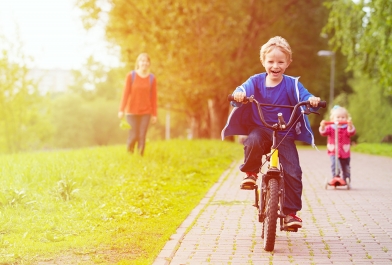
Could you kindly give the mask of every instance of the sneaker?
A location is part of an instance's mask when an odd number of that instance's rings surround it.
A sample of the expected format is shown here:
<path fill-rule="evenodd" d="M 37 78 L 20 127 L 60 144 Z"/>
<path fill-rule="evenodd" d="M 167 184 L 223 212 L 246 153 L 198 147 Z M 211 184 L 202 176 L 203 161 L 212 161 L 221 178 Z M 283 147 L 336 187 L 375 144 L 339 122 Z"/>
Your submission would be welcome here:
<path fill-rule="evenodd" d="M 248 190 L 253 190 L 255 185 L 258 177 L 256 173 L 250 172 L 246 172 L 246 177 L 242 180 L 241 185 L 240 184 L 241 189 Z"/>
<path fill-rule="evenodd" d="M 301 228 L 302 226 L 302 220 L 294 214 L 293 213 L 286 215 L 286 217 L 284 219 L 284 223 L 285 227 L 294 228 Z"/>

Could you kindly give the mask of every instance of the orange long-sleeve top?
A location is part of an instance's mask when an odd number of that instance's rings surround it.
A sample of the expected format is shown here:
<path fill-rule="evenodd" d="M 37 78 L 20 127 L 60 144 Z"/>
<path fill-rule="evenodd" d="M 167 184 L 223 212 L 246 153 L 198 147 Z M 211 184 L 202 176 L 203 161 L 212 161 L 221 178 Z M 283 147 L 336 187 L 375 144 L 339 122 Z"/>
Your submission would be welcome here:
<path fill-rule="evenodd" d="M 127 76 L 125 82 L 119 111 L 123 112 L 126 114 L 134 114 L 139 115 L 146 114 L 150 114 L 153 116 L 157 116 L 157 89 L 156 78 L 154 77 L 151 86 L 150 83 L 150 75 L 144 78 L 135 73 L 135 77 L 132 84 L 132 71 Z"/>

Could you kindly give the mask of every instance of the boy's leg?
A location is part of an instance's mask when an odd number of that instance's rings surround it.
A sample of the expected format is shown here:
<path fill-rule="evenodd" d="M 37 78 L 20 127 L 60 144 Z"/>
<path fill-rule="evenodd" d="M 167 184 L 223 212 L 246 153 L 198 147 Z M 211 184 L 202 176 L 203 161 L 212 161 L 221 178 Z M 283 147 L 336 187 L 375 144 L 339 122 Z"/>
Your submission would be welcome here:
<path fill-rule="evenodd" d="M 256 181 L 257 175 L 260 169 L 262 161 L 262 155 L 267 153 L 270 151 L 271 141 L 271 136 L 269 132 L 265 129 L 256 127 L 250 132 L 248 136 L 243 143 L 244 147 L 244 163 L 240 166 L 240 170 L 247 174 L 242 182 L 242 186 L 247 186 L 251 187 Z"/>
<path fill-rule="evenodd" d="M 302 206 L 302 202 L 301 198 L 302 194 L 302 171 L 300 166 L 298 153 L 293 137 L 286 137 L 279 147 L 279 158 L 282 165 L 284 173 L 285 195 L 283 209 L 285 214 L 296 214 L 296 212 L 301 210 Z"/>
<path fill-rule="evenodd" d="M 343 178 L 346 182 L 347 177 L 348 178 L 350 178 L 351 174 L 350 173 L 350 158 L 340 158 L 339 161 L 341 166 Z"/>
<path fill-rule="evenodd" d="M 302 228 L 302 220 L 296 215 L 297 211 L 300 211 L 302 207 L 302 202 L 301 198 L 302 194 L 302 171 L 300 166 L 298 153 L 293 137 L 286 137 L 279 147 L 279 158 L 281 163 L 283 167 L 284 179 L 285 197 L 284 195 L 283 211 L 286 216 L 284 219 L 284 226 L 288 228 Z"/>

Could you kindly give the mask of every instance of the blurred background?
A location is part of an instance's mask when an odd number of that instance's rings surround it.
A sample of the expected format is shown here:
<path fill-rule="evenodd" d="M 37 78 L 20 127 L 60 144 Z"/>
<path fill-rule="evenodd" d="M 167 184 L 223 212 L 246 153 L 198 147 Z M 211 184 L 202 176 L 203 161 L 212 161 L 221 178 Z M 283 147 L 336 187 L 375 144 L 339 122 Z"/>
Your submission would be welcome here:
<path fill-rule="evenodd" d="M 392 74 L 392 2 L 388 0 L 355 1 L 339 0 L 215 0 L 55 0 L 0 0 L 0 153 L 76 148 L 102 145 L 125 144 L 127 131 L 120 129 L 117 114 L 126 74 L 133 69 L 137 54 L 147 52 L 151 58 L 151 69 L 158 81 L 158 123 L 149 127 L 148 140 L 158 140 L 178 138 L 191 139 L 219 139 L 231 108 L 225 97 L 250 76 L 265 71 L 259 60 L 259 48 L 272 37 L 279 35 L 287 39 L 293 49 L 293 62 L 285 73 L 294 76 L 302 76 L 300 80 L 311 93 L 328 101 L 329 106 L 341 105 L 347 108 L 357 129 L 356 142 L 378 143 L 392 139 Z M 318 135 L 319 121 L 328 118 L 329 109 L 324 109 L 319 116 L 314 115 L 310 117 L 317 144 L 325 144 L 326 139 Z"/>

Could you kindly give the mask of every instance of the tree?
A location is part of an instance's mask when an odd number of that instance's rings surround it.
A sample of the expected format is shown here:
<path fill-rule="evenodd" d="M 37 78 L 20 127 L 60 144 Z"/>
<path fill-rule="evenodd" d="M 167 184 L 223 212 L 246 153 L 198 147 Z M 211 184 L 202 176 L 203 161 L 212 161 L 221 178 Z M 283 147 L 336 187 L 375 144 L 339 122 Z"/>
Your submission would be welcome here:
<path fill-rule="evenodd" d="M 352 114 L 354 124 L 357 128 L 358 142 L 377 143 L 381 142 L 384 136 L 392 133 L 392 117 L 390 114 L 392 111 L 392 96 L 386 97 L 385 98 L 382 87 L 378 85 L 376 80 L 368 79 L 358 74 L 355 79 L 351 80 L 351 84 L 356 92 L 348 96 L 349 102 L 349 109 L 351 116 Z"/>
<path fill-rule="evenodd" d="M 238 85 L 251 75 L 263 70 L 258 58 L 260 45 L 275 35 L 288 35 L 299 40 L 304 37 L 296 34 L 299 29 L 305 34 L 310 34 L 308 43 L 302 46 L 313 53 L 307 57 L 316 57 L 319 33 L 321 29 L 320 23 L 314 23 L 314 10 L 321 18 L 326 15 L 319 0 L 311 0 L 301 1 L 297 0 L 283 1 L 252 0 L 242 1 L 215 1 L 203 0 L 199 1 L 183 0 L 141 0 L 137 1 L 115 0 L 109 1 L 87 0 L 78 0 L 78 5 L 84 12 L 84 21 L 87 29 L 102 18 L 106 26 L 106 36 L 109 41 L 121 48 L 123 60 L 131 66 L 138 53 L 146 51 L 152 56 L 152 67 L 158 78 L 160 104 L 169 105 L 187 115 L 195 137 L 208 137 L 219 138 L 229 112 L 229 105 L 225 98 Z"/>
<path fill-rule="evenodd" d="M 40 95 L 37 87 L 37 83 L 28 78 L 28 69 L 25 63 L 30 59 L 22 53 L 22 47 L 19 43 L 11 44 L 3 38 L 3 43 L 8 45 L 1 51 L 0 58 L 0 151 L 10 153 L 37 149 L 42 147 L 48 140 L 51 136 L 52 128 L 48 119 L 48 114 L 50 110 L 48 106 L 48 99 L 44 96 Z"/>
<path fill-rule="evenodd" d="M 125 143 L 127 133 L 119 128 L 120 122 L 117 117 L 117 112 L 118 102 L 101 98 L 87 101 L 79 94 L 70 91 L 56 96 L 51 103 L 55 106 L 56 111 L 52 113 L 52 122 L 54 129 L 53 140 L 51 146 L 54 148 L 78 148 L 92 146 L 99 146 L 113 144 Z"/>
<path fill-rule="evenodd" d="M 388 94 L 392 94 L 392 56 L 392 1 L 378 0 L 365 1 L 365 0 L 356 1 L 342 0 L 331 0 L 324 3 L 330 11 L 328 22 L 323 31 L 330 35 L 330 44 L 337 50 L 341 50 L 342 54 L 347 56 L 349 70 L 355 70 L 359 71 L 364 75 L 377 80 L 379 84 L 383 87 L 383 91 Z"/>
<path fill-rule="evenodd" d="M 97 61 L 91 56 L 90 56 L 80 70 L 71 70 L 75 81 L 69 87 L 70 90 L 82 96 L 85 100 L 89 101 L 94 100 L 98 98 L 110 100 L 118 99 L 120 97 L 124 83 L 125 76 L 125 72 L 124 68 L 120 67 L 116 68 L 111 68 L 106 67 L 101 63 Z"/>

